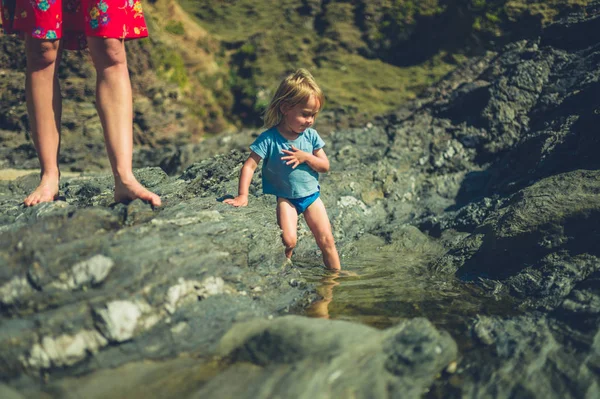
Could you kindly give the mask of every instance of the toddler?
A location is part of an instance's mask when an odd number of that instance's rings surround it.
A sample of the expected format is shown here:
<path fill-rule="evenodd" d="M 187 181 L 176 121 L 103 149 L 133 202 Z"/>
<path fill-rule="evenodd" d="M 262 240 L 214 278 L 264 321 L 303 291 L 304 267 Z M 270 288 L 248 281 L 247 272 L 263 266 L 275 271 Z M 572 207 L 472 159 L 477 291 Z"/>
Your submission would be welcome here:
<path fill-rule="evenodd" d="M 286 257 L 290 260 L 297 241 L 297 226 L 299 214 L 304 214 L 305 220 L 322 252 L 324 264 L 330 270 L 341 270 L 340 262 L 326 210 L 320 197 L 319 174 L 329 171 L 329 161 L 323 149 L 325 144 L 317 132 L 311 128 L 324 103 L 324 95 L 311 74 L 306 69 L 300 69 L 285 78 L 280 84 L 265 113 L 264 123 L 266 128 L 250 147 L 251 153 L 241 169 L 238 197 L 227 199 L 223 202 L 236 207 L 247 206 L 249 188 L 253 174 L 259 162 L 263 160 L 262 171 L 263 190 L 265 194 L 274 194 L 277 198 L 277 220 L 282 232 L 282 236 Z"/>

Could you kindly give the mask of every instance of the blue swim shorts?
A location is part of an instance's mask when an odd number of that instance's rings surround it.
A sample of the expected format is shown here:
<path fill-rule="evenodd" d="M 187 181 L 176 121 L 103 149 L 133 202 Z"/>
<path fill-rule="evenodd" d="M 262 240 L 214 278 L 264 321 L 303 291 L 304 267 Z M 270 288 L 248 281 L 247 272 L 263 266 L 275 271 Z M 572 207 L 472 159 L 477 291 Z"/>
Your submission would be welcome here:
<path fill-rule="evenodd" d="M 320 195 L 319 191 L 315 192 L 315 193 L 305 197 L 298 198 L 292 199 L 286 198 L 296 209 L 299 215 L 300 214 L 301 214 L 311 205 L 318 199 Z"/>

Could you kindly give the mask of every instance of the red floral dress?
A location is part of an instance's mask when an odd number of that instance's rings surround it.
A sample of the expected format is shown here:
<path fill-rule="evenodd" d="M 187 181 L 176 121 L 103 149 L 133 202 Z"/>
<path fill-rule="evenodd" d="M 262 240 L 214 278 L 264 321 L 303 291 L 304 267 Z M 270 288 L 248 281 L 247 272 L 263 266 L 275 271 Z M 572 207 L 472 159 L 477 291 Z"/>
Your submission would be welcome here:
<path fill-rule="evenodd" d="M 86 36 L 110 38 L 130 39 L 148 37 L 147 29 L 140 0 L 1 0 L 2 22 L 3 28 L 6 33 L 18 33 L 40 39 L 63 39 L 63 45 L 68 49 L 84 49 L 87 45 Z"/>

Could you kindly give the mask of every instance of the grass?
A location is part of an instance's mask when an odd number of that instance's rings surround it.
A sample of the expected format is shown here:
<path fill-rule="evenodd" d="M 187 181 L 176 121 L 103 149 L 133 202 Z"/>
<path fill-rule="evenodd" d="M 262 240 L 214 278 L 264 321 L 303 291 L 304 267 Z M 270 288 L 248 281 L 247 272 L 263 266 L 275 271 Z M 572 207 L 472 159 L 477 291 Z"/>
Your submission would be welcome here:
<path fill-rule="evenodd" d="M 442 54 L 422 65 L 401 68 L 395 67 L 378 60 L 368 60 L 358 55 L 352 54 L 345 54 L 339 58 L 338 68 L 325 66 L 315 70 L 315 77 L 322 85 L 330 104 L 336 107 L 346 107 L 355 108 L 358 112 L 373 115 L 382 114 L 413 98 L 424 89 L 452 70 L 455 66 L 442 61 Z"/>
<path fill-rule="evenodd" d="M 468 40 L 478 37 L 476 44 L 510 34 L 509 29 L 518 29 L 520 22 L 526 26 L 535 20 L 543 27 L 563 11 L 586 5 L 590 0 L 358 0 L 350 2 L 346 0 L 331 0 L 327 2 L 299 2 L 295 0 L 281 0 L 275 5 L 272 1 L 249 0 L 176 0 L 201 28 L 210 33 L 212 53 L 228 78 L 224 82 L 224 88 L 213 96 L 216 103 L 232 104 L 232 97 L 225 94 L 228 89 L 233 95 L 233 105 L 225 114 L 246 124 L 253 124 L 280 80 L 288 73 L 300 67 L 308 68 L 324 88 L 330 107 L 357 110 L 373 116 L 395 109 L 407 100 L 414 98 L 424 89 L 452 70 L 465 58 L 460 55 L 469 50 Z M 408 66 L 393 65 L 392 62 L 400 63 L 394 56 L 402 46 L 415 40 L 411 35 L 423 21 L 431 24 L 443 20 L 447 24 L 427 37 L 420 31 L 421 39 L 426 44 L 429 38 L 443 38 L 444 32 L 461 31 L 464 43 L 449 47 L 432 48 L 424 62 L 405 62 Z M 446 15 L 462 15 L 460 20 L 442 17 Z M 175 34 L 180 34 L 177 27 L 166 28 Z"/>
<path fill-rule="evenodd" d="M 528 14 L 534 16 L 539 16 L 543 25 L 546 25 L 553 21 L 556 16 L 563 10 L 586 6 L 589 2 L 589 0 L 546 0 L 542 1 L 538 0 L 522 0 L 518 1 L 515 0 L 511 1 L 507 1 L 505 5 L 505 10 L 506 14 L 511 21 L 518 21 L 521 16 Z"/>
<path fill-rule="evenodd" d="M 165 26 L 164 29 L 168 32 L 177 35 L 182 36 L 185 34 L 185 30 L 182 22 L 180 21 L 169 20 Z"/>
<path fill-rule="evenodd" d="M 371 115 L 381 114 L 394 109 L 407 100 L 415 97 L 423 89 L 453 69 L 457 65 L 446 63 L 440 55 L 420 65 L 408 67 L 398 67 L 377 59 L 370 59 L 360 56 L 357 50 L 365 44 L 361 42 L 361 33 L 354 21 L 353 7 L 350 3 L 332 2 L 328 5 L 328 19 L 323 32 L 315 32 L 314 17 L 303 15 L 298 1 L 282 0 L 275 6 L 266 1 L 245 1 L 225 2 L 216 0 L 199 3 L 192 0 L 179 0 L 182 7 L 195 18 L 202 27 L 230 46 L 229 56 L 236 59 L 235 63 L 229 60 L 232 71 L 231 85 L 249 97 L 244 103 L 252 102 L 255 112 L 259 113 L 283 76 L 300 67 L 309 68 L 326 93 L 328 107 L 355 109 Z"/>

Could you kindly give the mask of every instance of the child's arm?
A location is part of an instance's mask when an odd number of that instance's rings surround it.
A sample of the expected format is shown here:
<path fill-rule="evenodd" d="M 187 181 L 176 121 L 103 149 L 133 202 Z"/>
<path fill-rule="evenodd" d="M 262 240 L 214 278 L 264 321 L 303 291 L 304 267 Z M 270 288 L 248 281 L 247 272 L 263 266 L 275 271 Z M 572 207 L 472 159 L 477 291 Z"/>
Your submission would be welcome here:
<path fill-rule="evenodd" d="M 300 150 L 293 146 L 292 145 L 290 150 L 282 150 L 286 155 L 280 159 L 287 161 L 286 164 L 291 166 L 294 170 L 299 164 L 305 163 L 314 170 L 319 173 L 325 173 L 329 171 L 330 165 L 327 156 L 322 148 L 316 149 L 312 154 Z"/>
<path fill-rule="evenodd" d="M 248 198 L 249 188 L 254 172 L 258 165 L 261 159 L 261 157 L 252 151 L 250 155 L 243 165 L 240 173 L 240 177 L 238 189 L 238 196 L 234 198 L 225 199 L 223 202 L 231 205 L 237 207 L 243 206 L 247 206 L 248 202 Z"/>

